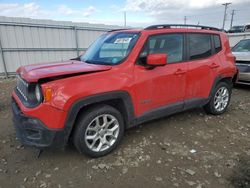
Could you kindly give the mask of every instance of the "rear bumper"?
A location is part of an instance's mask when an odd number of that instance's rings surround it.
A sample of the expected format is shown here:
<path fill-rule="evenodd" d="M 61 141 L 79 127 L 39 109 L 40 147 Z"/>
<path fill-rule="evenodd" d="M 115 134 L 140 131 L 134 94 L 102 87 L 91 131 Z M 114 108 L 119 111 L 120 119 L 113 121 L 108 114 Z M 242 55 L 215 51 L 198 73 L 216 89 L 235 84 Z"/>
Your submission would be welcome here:
<path fill-rule="evenodd" d="M 250 72 L 240 72 L 239 75 L 239 79 L 237 80 L 242 81 L 246 81 L 250 82 Z"/>
<path fill-rule="evenodd" d="M 64 138 L 63 130 L 51 129 L 48 128 L 38 119 L 24 115 L 18 106 L 14 99 L 12 99 L 12 104 L 13 120 L 14 126 L 16 130 L 17 137 L 24 145 L 33 146 L 41 149 L 46 148 L 60 148 L 64 146 L 65 145 Z"/>
<path fill-rule="evenodd" d="M 237 83 L 241 84 L 245 84 L 250 85 L 250 65 L 248 64 L 236 64 L 239 70 L 238 81 Z"/>

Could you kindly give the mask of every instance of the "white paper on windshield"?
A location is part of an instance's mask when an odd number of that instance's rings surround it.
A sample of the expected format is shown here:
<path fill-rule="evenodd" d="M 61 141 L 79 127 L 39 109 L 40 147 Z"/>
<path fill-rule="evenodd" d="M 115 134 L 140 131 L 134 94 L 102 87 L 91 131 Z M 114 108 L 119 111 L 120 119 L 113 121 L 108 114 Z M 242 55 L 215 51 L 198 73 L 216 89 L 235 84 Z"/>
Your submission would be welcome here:
<path fill-rule="evenodd" d="M 118 44 L 119 43 L 130 43 L 130 42 L 132 38 L 117 38 L 114 43 Z"/>

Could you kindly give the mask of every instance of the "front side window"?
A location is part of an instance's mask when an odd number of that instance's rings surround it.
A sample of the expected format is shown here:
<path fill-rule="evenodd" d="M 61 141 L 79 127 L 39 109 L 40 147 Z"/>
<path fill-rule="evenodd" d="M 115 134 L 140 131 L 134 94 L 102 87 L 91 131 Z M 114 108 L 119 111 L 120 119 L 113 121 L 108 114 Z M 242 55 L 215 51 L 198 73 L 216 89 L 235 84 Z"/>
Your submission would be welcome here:
<path fill-rule="evenodd" d="M 250 25 L 246 25 L 248 26 L 245 26 L 245 30 L 248 30 L 246 31 L 250 30 Z"/>
<path fill-rule="evenodd" d="M 85 54 L 80 57 L 81 61 L 82 61 L 93 64 L 113 65 L 121 63 L 128 55 L 131 51 L 135 44 L 139 36 L 139 33 L 123 32 L 119 32 L 117 33 L 107 33 L 100 36 L 88 49 Z"/>
<path fill-rule="evenodd" d="M 233 47 L 232 51 L 235 52 L 250 52 L 250 39 L 246 39 L 248 40 L 243 40 L 238 43 L 235 47 Z"/>
<path fill-rule="evenodd" d="M 145 45 L 141 53 L 140 54 L 140 58 L 146 57 L 149 54 L 164 54 L 164 53 L 168 55 L 168 60 L 167 58 L 168 63 L 170 63 L 179 62 L 183 60 L 183 43 L 184 39 L 183 34 L 162 34 L 160 35 L 156 35 L 150 36 Z"/>
<path fill-rule="evenodd" d="M 189 34 L 189 59 L 192 60 L 204 58 L 209 57 L 212 53 L 211 39 L 211 35 L 207 34 L 201 34 L 191 33 L 193 34 Z"/>

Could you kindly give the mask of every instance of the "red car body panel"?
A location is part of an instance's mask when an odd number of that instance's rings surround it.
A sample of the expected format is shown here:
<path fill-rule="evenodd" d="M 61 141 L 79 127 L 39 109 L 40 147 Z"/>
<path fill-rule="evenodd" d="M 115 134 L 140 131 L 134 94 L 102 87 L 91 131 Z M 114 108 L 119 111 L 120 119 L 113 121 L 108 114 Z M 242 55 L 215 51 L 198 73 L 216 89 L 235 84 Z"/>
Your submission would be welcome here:
<path fill-rule="evenodd" d="M 177 74 L 178 69 L 186 70 L 186 67 L 177 63 L 178 64 L 170 64 L 166 66 L 162 67 L 157 67 L 150 71 L 140 66 L 139 65 L 135 66 L 135 83 L 134 88 L 137 92 L 136 93 L 136 102 L 138 110 L 137 113 L 138 116 L 150 110 L 174 103 L 180 101 L 184 101 L 185 77 Z"/>
<path fill-rule="evenodd" d="M 116 91 L 125 91 L 130 95 L 133 105 L 135 118 L 147 112 L 154 109 L 189 99 L 196 98 L 208 98 L 215 79 L 219 76 L 232 78 L 237 72 L 226 35 L 220 32 L 204 30 L 190 29 L 157 29 L 155 30 L 142 30 L 139 38 L 132 51 L 123 63 L 113 66 L 93 65 L 77 61 L 70 61 L 61 63 L 51 64 L 31 65 L 19 68 L 17 72 L 28 82 L 37 82 L 39 79 L 53 77 L 68 74 L 87 73 L 48 82 L 41 85 L 43 91 L 48 87 L 53 90 L 52 100 L 48 102 L 44 102 L 32 109 L 25 107 L 15 93 L 12 94 L 24 114 L 40 119 L 49 129 L 63 129 L 68 112 L 72 106 L 77 100 L 102 93 L 106 93 Z M 208 58 L 198 60 L 179 63 L 169 64 L 149 70 L 142 66 L 136 64 L 137 58 L 148 36 L 163 33 L 187 33 L 185 32 L 219 34 L 221 38 L 222 50 L 217 54 L 215 54 Z"/>
<path fill-rule="evenodd" d="M 65 121 L 67 116 L 67 112 L 60 110 L 49 105 L 43 104 L 31 109 L 24 106 L 14 91 L 12 94 L 12 96 L 17 103 L 19 107 L 20 107 L 23 114 L 30 117 L 38 119 L 49 128 L 56 129 L 62 129 L 64 126 Z"/>

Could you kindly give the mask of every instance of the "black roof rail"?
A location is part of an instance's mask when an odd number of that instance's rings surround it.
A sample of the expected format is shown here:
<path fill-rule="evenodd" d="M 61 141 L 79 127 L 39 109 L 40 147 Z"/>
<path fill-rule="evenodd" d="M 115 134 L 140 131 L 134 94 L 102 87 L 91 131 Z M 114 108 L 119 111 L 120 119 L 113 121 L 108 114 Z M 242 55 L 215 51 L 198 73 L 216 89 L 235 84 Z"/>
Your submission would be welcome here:
<path fill-rule="evenodd" d="M 106 31 L 109 32 L 120 31 L 124 30 L 128 30 L 130 28 L 121 28 L 117 29 L 113 29 Z"/>
<path fill-rule="evenodd" d="M 214 27 L 206 26 L 198 25 L 194 25 L 178 24 L 161 24 L 157 25 L 152 25 L 145 28 L 144 30 L 160 29 L 175 28 L 193 28 L 211 30 L 218 31 L 222 31 L 219 29 Z"/>

